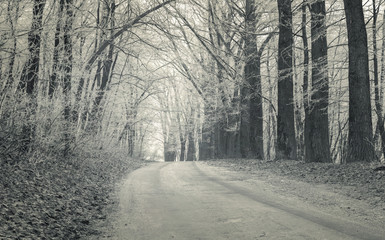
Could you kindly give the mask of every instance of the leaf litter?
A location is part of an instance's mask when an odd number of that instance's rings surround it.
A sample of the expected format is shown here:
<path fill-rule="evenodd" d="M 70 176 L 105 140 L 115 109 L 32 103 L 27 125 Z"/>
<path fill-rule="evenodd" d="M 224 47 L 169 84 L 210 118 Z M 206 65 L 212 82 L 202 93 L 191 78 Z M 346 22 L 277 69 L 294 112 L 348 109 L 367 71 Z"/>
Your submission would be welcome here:
<path fill-rule="evenodd" d="M 113 154 L 100 152 L 86 153 L 66 159 L 58 159 L 46 157 L 46 159 L 37 161 L 31 160 L 11 164 L 0 160 L 0 239 L 83 239 L 101 234 L 94 226 L 97 222 L 105 220 L 108 213 L 108 207 L 117 203 L 115 198 L 110 197 L 115 185 L 125 174 L 147 164 L 142 160 L 131 159 L 121 154 Z"/>
<path fill-rule="evenodd" d="M 385 168 L 380 162 L 366 163 L 352 163 L 339 165 L 331 163 L 308 163 L 301 161 L 286 160 L 270 161 L 251 159 L 219 159 L 204 161 L 208 165 L 221 168 L 226 169 L 234 173 L 238 180 L 245 181 L 261 180 L 270 185 L 273 190 L 279 194 L 294 197 L 315 206 L 321 210 L 333 214 L 341 214 L 355 221 L 365 222 L 369 225 L 375 225 L 381 228 L 385 225 Z"/>

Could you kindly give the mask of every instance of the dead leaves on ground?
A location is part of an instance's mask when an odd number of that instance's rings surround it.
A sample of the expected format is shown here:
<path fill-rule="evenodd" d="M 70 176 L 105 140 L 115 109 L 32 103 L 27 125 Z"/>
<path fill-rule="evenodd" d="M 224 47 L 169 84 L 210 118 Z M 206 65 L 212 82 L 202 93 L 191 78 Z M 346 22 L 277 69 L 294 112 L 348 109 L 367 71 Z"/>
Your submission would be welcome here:
<path fill-rule="evenodd" d="M 113 203 L 109 195 L 114 189 L 114 184 L 126 173 L 141 166 L 144 162 L 137 160 L 133 160 L 123 156 L 114 156 L 98 153 L 82 158 L 78 157 L 70 160 L 60 159 L 52 159 L 37 163 L 25 162 L 14 165 L 4 164 L 0 166 L 0 239 L 80 239 L 91 235 L 95 235 L 99 233 L 92 229 L 92 223 L 106 218 L 106 206 Z"/>
<path fill-rule="evenodd" d="M 253 159 L 226 159 L 224 160 L 213 160 L 207 162 L 212 164 L 230 168 L 238 171 L 257 172 L 260 174 L 274 173 L 275 175 L 287 177 L 306 182 L 317 184 L 335 184 L 343 186 L 347 186 L 351 189 L 349 193 L 351 197 L 361 200 L 365 200 L 374 206 L 376 206 L 385 202 L 385 171 L 375 170 L 381 165 L 378 163 L 354 163 L 339 165 L 328 163 L 307 163 L 300 161 L 287 160 L 273 161 L 265 161 Z"/>

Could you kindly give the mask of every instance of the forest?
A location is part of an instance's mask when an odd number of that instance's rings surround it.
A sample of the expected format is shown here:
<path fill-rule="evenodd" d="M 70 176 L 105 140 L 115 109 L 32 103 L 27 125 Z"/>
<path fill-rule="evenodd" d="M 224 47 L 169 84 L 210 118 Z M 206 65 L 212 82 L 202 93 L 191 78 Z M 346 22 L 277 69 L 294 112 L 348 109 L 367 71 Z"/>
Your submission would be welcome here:
<path fill-rule="evenodd" d="M 126 173 L 153 161 L 193 161 L 215 159 L 229 159 L 239 165 L 257 161 L 256 166 L 268 162 L 268 168 L 278 167 L 281 172 L 296 174 L 301 178 L 304 172 L 316 169 L 332 173 L 321 177 L 325 181 L 336 178 L 344 171 L 365 184 L 371 179 L 380 180 L 380 175 L 373 175 L 369 167 L 384 164 L 385 142 L 385 100 L 385 0 L 279 0 L 275 1 L 243 0 L 0 0 L 0 187 L 0 223 L 7 222 L 0 230 L 0 237 L 51 236 L 48 238 L 78 239 L 93 219 L 105 219 L 104 206 L 110 204 L 109 195 L 116 181 Z M 315 168 L 307 165 L 299 170 L 292 168 L 296 163 L 317 164 Z M 359 176 L 355 166 L 369 168 Z M 282 165 L 281 160 L 294 162 Z M 67 224 L 59 223 L 64 218 Z"/>
<path fill-rule="evenodd" d="M 281 0 L 267 3 L 256 0 L 236 1 L 192 0 L 174 1 L 96 0 L 92 1 L 54 0 L 15 1 L 5 0 L 1 2 L 0 69 L 1 80 L 0 117 L 0 155 L 12 161 L 38 153 L 68 156 L 77 149 L 93 147 L 102 149 L 114 147 L 126 152 L 131 157 L 177 161 L 219 158 L 289 159 L 311 162 L 330 162 L 339 163 L 381 161 L 385 149 L 384 114 L 384 53 L 385 41 L 383 1 L 327 1 L 311 0 L 297 1 Z"/>

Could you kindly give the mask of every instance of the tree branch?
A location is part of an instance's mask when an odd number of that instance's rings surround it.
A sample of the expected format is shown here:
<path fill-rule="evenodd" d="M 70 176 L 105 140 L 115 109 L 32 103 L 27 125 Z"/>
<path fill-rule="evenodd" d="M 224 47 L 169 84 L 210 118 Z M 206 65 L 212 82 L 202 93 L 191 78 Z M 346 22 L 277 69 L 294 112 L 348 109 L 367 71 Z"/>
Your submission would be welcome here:
<path fill-rule="evenodd" d="M 104 41 L 100 46 L 99 48 L 92 56 L 88 61 L 85 67 L 86 72 L 87 71 L 91 68 L 93 64 L 100 55 L 112 42 L 112 41 L 118 37 L 134 25 L 136 24 L 142 19 L 151 13 L 158 10 L 159 9 L 170 3 L 176 1 L 174 0 L 168 0 L 146 11 L 138 16 L 131 22 L 125 25 L 109 39 Z"/>

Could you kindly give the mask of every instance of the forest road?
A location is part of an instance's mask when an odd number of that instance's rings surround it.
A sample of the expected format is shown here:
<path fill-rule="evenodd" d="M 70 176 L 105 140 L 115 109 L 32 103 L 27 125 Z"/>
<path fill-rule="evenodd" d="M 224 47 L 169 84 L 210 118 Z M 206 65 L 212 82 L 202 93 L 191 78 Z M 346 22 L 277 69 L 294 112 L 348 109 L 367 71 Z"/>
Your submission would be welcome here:
<path fill-rule="evenodd" d="M 250 184 L 246 181 L 240 181 L 234 174 L 229 177 L 224 170 L 220 171 L 215 167 L 211 167 L 203 162 L 178 162 L 174 163 L 156 163 L 132 172 L 123 183 L 119 194 L 120 210 L 114 224 L 114 232 L 109 239 L 149 240 L 184 239 L 211 239 L 293 239 L 297 240 L 304 239 L 385 239 L 384 230 L 370 228 L 343 218 L 324 213 L 301 202 L 283 197 L 276 193 L 270 191 L 263 183 L 257 184 Z"/>

